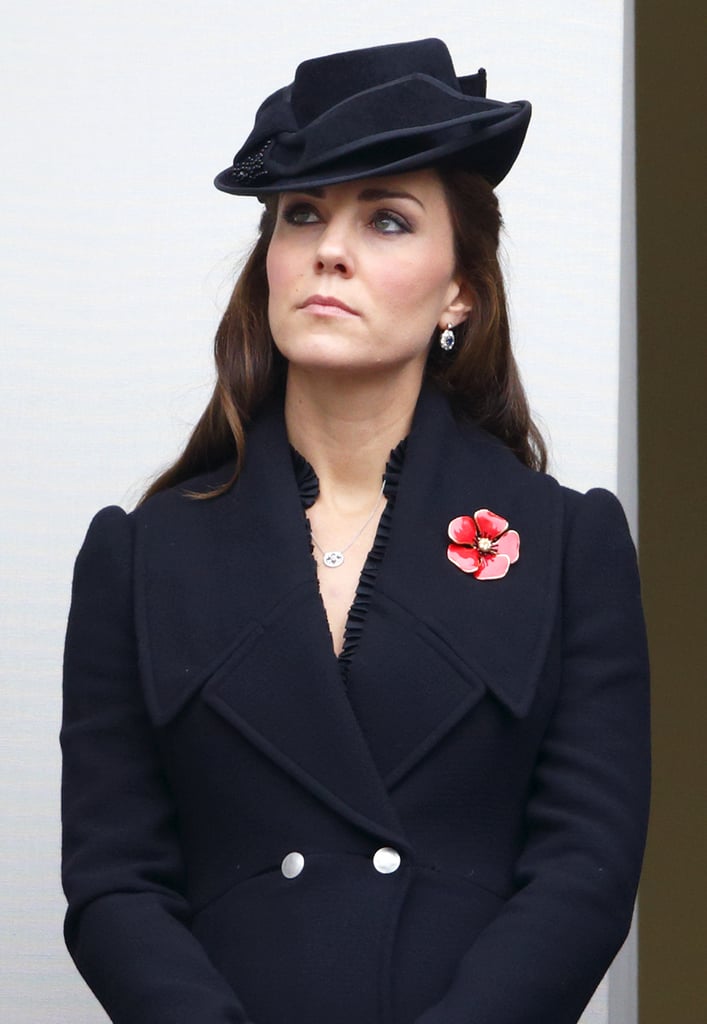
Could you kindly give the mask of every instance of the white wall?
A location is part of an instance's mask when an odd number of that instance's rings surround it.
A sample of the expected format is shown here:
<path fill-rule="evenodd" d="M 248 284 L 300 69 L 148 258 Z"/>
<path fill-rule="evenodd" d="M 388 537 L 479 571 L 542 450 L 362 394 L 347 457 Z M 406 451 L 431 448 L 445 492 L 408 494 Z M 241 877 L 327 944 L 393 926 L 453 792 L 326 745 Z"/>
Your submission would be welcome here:
<path fill-rule="evenodd" d="M 506 246 L 518 352 L 532 401 L 551 437 L 556 473 L 573 486 L 621 485 L 632 502 L 633 441 L 621 445 L 622 481 L 618 481 L 620 410 L 624 440 L 631 433 L 631 290 L 621 295 L 623 16 L 622 0 L 602 0 L 590 5 L 547 0 L 541 5 L 515 0 L 391 4 L 310 2 L 304 7 L 266 0 L 255 5 L 223 0 L 119 0 L 4 4 L 0 62 L 2 94 L 9 103 L 2 126 L 0 256 L 3 449 L 1 786 L 2 902 L 0 1018 L 17 1024 L 95 1024 L 105 1018 L 70 965 L 62 946 L 58 816 L 60 659 L 73 558 L 92 513 L 105 503 L 133 503 L 149 475 L 173 458 L 206 400 L 212 381 L 210 342 L 239 258 L 256 229 L 257 201 L 224 196 L 211 187 L 211 176 L 228 164 L 250 128 L 255 107 L 265 95 L 290 79 L 298 60 L 330 51 L 437 34 L 448 41 L 460 74 L 486 66 L 493 98 L 531 98 L 535 110 L 525 150 L 500 192 L 508 227 Z M 607 985 L 602 986 L 585 1020 L 608 1024 Z M 619 390 L 620 357 L 629 374 Z M 630 1024 L 629 1016 L 613 1014 L 612 1024 Z M 628 331 L 620 348 L 620 310 Z"/>

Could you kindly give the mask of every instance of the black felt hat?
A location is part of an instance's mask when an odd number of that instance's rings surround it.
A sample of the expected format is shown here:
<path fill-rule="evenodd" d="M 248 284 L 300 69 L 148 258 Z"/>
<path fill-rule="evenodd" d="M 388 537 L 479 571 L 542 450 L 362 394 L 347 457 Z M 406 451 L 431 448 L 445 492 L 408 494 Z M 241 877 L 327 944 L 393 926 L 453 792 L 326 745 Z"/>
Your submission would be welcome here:
<path fill-rule="evenodd" d="M 254 195 L 326 185 L 376 175 L 393 174 L 446 162 L 482 174 L 493 186 L 499 183 L 511 168 L 523 143 L 532 110 L 528 101 L 504 102 L 486 99 L 486 71 L 458 78 L 445 44 L 436 38 L 350 51 L 305 61 L 297 69 L 294 82 L 269 96 L 257 111 L 254 128 L 230 167 L 216 176 L 215 187 L 233 194 Z"/>

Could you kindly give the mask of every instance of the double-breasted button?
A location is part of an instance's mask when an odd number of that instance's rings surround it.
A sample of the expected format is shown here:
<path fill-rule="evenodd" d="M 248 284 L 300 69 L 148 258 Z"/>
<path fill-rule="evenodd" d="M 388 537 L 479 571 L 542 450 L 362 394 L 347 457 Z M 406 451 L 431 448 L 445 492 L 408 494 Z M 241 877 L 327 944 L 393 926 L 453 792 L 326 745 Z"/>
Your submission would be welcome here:
<path fill-rule="evenodd" d="M 386 874 L 393 873 L 399 868 L 401 861 L 401 857 L 396 849 L 389 847 L 382 847 L 377 850 L 373 856 L 373 866 L 379 873 Z"/>
<path fill-rule="evenodd" d="M 297 877 L 302 871 L 304 866 L 305 860 L 303 855 L 296 850 L 287 854 L 283 859 L 281 865 L 281 871 L 284 877 L 290 879 Z"/>

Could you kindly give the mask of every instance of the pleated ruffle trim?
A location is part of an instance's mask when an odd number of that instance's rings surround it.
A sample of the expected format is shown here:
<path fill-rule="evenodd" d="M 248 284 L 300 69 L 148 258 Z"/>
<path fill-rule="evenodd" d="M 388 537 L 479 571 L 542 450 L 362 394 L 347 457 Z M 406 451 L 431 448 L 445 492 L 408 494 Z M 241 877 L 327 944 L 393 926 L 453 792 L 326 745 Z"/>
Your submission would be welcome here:
<path fill-rule="evenodd" d="M 387 500 L 381 515 L 374 540 L 361 572 L 354 598 L 348 614 L 342 650 L 338 658 L 344 682 L 346 682 L 349 668 L 361 637 L 376 578 L 384 556 L 390 534 L 393 513 L 408 440 L 404 439 L 391 451 L 385 470 L 385 482 L 383 493 Z M 319 495 L 319 483 L 317 475 L 310 463 L 295 449 L 291 447 L 292 461 L 303 509 L 307 510 L 313 505 Z"/>

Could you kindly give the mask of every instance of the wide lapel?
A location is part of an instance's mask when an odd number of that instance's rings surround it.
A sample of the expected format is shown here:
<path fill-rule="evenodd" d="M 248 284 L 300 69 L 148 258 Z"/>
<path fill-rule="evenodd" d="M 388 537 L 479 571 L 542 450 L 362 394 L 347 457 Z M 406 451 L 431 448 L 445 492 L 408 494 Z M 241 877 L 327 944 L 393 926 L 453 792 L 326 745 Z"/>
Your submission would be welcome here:
<path fill-rule="evenodd" d="M 345 692 L 326 621 L 280 406 L 272 403 L 249 430 L 244 468 L 236 485 L 222 497 L 200 502 L 170 492 L 152 499 L 136 513 L 138 579 L 146 581 L 136 594 L 141 661 L 150 712 L 156 724 L 166 725 L 201 689 L 201 698 L 252 743 L 310 791 L 352 822 L 405 848 L 407 842 Z M 218 474 L 200 482 L 200 489 L 221 479 Z"/>
<path fill-rule="evenodd" d="M 562 506 L 559 488 L 553 479 L 524 468 L 510 451 L 482 430 L 456 422 L 445 398 L 429 388 L 420 397 L 400 479 L 388 543 L 371 598 L 361 638 L 349 672 L 350 699 L 389 788 L 420 761 L 488 691 L 514 716 L 524 716 L 532 701 L 554 621 L 560 562 Z M 520 557 L 503 579 L 481 581 L 461 571 L 446 558 L 448 523 L 457 516 L 471 514 L 483 507 L 502 515 L 520 535 Z"/>

